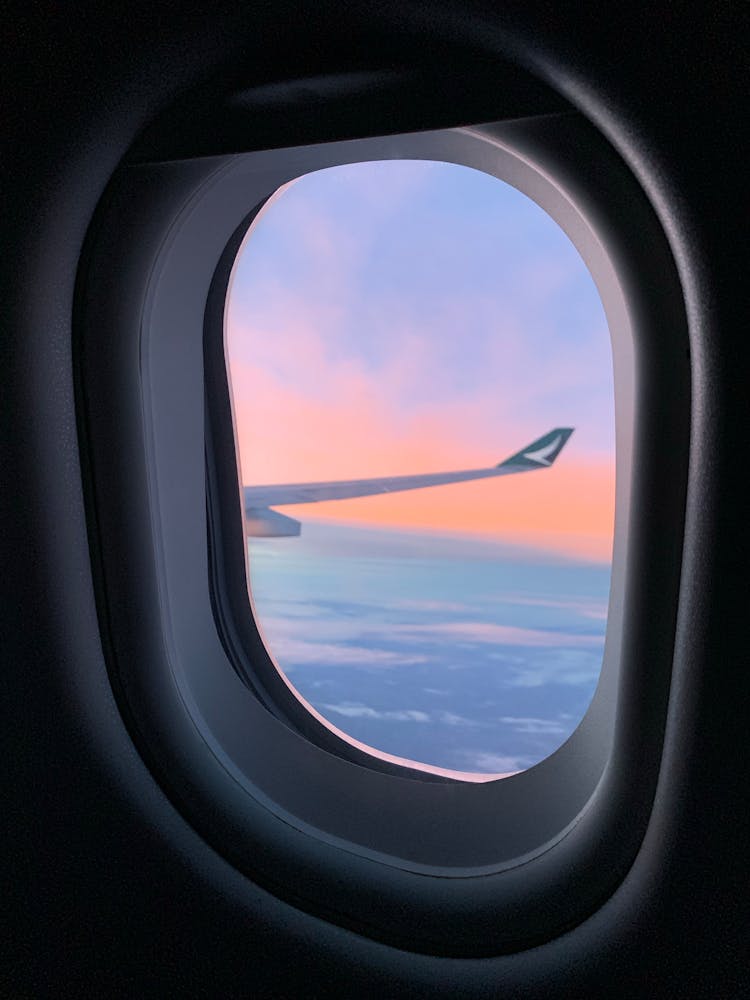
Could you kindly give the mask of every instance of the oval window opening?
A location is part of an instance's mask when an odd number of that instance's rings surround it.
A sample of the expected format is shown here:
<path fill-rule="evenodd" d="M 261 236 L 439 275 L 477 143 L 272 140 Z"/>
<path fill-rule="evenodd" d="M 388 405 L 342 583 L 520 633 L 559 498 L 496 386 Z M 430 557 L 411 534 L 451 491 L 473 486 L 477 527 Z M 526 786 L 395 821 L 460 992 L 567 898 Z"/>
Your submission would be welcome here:
<path fill-rule="evenodd" d="M 329 168 L 305 175 L 280 190 L 253 221 L 235 264 L 226 307 L 226 352 L 246 516 L 248 583 L 256 622 L 272 660 L 296 696 L 340 735 L 378 755 L 471 780 L 486 780 L 525 770 L 550 755 L 573 733 L 591 702 L 601 671 L 607 616 L 614 517 L 615 455 L 612 356 L 604 310 L 591 275 L 564 231 L 532 200 L 490 174 L 447 162 L 386 159 Z"/>

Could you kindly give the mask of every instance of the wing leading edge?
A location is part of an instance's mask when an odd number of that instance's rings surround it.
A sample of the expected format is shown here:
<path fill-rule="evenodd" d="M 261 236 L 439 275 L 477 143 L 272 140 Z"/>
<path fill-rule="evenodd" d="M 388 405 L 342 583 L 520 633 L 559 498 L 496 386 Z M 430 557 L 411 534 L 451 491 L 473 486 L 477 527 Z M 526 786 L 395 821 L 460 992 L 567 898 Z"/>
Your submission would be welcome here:
<path fill-rule="evenodd" d="M 269 528 L 275 517 L 284 517 L 269 510 L 269 507 L 354 498 L 423 488 L 494 477 L 549 467 L 553 464 L 573 432 L 573 428 L 555 428 L 496 466 L 451 472 L 374 478 L 356 480 L 244 487 L 244 498 L 249 534 L 270 534 Z M 251 531 L 254 522 L 267 530 Z M 299 530 L 282 533 L 298 534 Z"/>

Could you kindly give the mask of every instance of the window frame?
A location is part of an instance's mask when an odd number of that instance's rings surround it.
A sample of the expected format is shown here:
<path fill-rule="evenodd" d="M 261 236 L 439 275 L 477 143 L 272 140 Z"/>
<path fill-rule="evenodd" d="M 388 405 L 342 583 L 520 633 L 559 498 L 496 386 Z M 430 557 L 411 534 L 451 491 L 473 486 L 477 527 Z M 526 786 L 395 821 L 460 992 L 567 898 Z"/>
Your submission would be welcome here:
<path fill-rule="evenodd" d="M 439 954 L 488 955 L 530 946 L 583 918 L 612 892 L 631 865 L 647 823 L 659 768 L 674 639 L 688 455 L 690 371 L 682 296 L 667 241 L 641 189 L 605 140 L 577 114 L 565 114 L 479 127 L 122 168 L 111 185 L 92 232 L 82 280 L 78 367 L 81 430 L 89 458 L 89 499 L 100 612 L 113 685 L 140 751 L 189 820 L 241 870 L 298 905 L 381 940 Z M 558 222 L 576 244 L 600 289 L 614 342 L 618 489 L 612 586 L 602 678 L 589 710 L 573 736 L 547 760 L 513 777 L 480 785 L 434 779 L 395 764 L 388 769 L 328 742 L 280 696 L 260 650 L 238 634 L 236 600 L 227 599 L 225 566 L 241 514 L 234 467 L 234 504 L 227 491 L 227 420 L 205 396 L 216 402 L 217 307 L 233 247 L 251 220 L 246 213 L 293 176 L 318 166 L 388 155 L 446 159 L 449 143 L 480 151 L 486 165 L 503 158 L 502 179 L 526 191 Z M 602 290 L 604 259 L 618 288 Z M 249 196 L 248 177 L 263 183 Z"/>
<path fill-rule="evenodd" d="M 401 757 L 361 742 L 318 711 L 291 682 L 266 645 L 256 624 L 256 612 L 247 588 L 251 579 L 242 519 L 236 511 L 237 484 L 241 481 L 238 442 L 226 433 L 230 424 L 236 428 L 228 370 L 226 314 L 235 268 L 258 219 L 285 190 L 286 185 L 270 193 L 249 212 L 230 239 L 218 263 L 209 292 L 205 318 L 204 357 L 209 516 L 212 569 L 212 599 L 225 649 L 240 675 L 272 713 L 319 746 L 353 762 L 387 773 L 436 782 L 497 780 L 501 775 L 465 773 Z M 430 133 L 427 146 L 424 135 L 406 138 L 405 155 L 411 150 L 420 158 L 425 149 L 439 150 L 448 137 L 446 132 Z M 601 255 L 591 244 L 591 234 L 569 206 L 562 212 L 590 258 Z M 537 192 L 546 188 L 546 180 L 539 184 L 535 169 L 511 160 L 510 169 L 517 183 Z M 612 276 L 606 265 L 600 267 L 599 281 L 610 288 L 610 315 L 616 323 L 623 325 L 620 291 L 612 287 Z M 375 160 L 382 157 L 383 140 L 377 138 L 366 146 Z M 448 141 L 447 153 L 459 161 L 453 134 Z M 337 152 L 322 150 L 322 163 L 337 159 Z M 394 152 L 394 139 L 387 139 L 387 154 Z M 479 154 L 478 162 L 488 159 Z"/>

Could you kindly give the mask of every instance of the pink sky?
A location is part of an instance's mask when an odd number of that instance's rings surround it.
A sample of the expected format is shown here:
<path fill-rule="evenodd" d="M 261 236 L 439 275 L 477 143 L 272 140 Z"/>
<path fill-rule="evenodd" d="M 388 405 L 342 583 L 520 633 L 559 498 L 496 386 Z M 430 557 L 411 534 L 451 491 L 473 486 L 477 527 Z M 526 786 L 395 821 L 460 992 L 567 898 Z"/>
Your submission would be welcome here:
<path fill-rule="evenodd" d="M 260 484 L 393 475 L 481 467 L 495 464 L 551 428 L 507 425 L 489 431 L 481 395 L 469 406 L 452 402 L 418 413 L 405 423 L 389 404 L 393 388 L 382 379 L 352 369 L 320 375 L 327 388 L 324 398 L 311 399 L 307 393 L 290 387 L 256 366 L 237 361 L 231 366 L 241 466 L 245 483 Z M 297 518 L 476 534 L 550 549 L 558 553 L 602 561 L 610 560 L 614 511 L 614 469 L 610 457 L 586 453 L 574 434 L 559 460 L 550 469 L 488 480 L 360 499 L 294 506 L 286 511 Z M 512 411 L 513 400 L 505 400 Z"/>
<path fill-rule="evenodd" d="M 227 310 L 227 345 L 243 479 L 247 485 L 359 478 L 483 467 L 496 464 L 557 425 L 577 429 L 552 469 L 428 490 L 287 508 L 293 517 L 484 535 L 604 562 L 611 558 L 614 505 L 614 466 L 612 444 L 611 356 L 601 303 L 581 259 L 555 224 L 514 190 L 474 171 L 456 188 L 455 168 L 408 164 L 395 173 L 365 164 L 337 173 L 322 171 L 290 186 L 255 225 L 238 260 Z M 450 210 L 449 198 L 458 199 L 440 224 L 436 204 Z M 403 281 L 413 267 L 414 282 Z"/>

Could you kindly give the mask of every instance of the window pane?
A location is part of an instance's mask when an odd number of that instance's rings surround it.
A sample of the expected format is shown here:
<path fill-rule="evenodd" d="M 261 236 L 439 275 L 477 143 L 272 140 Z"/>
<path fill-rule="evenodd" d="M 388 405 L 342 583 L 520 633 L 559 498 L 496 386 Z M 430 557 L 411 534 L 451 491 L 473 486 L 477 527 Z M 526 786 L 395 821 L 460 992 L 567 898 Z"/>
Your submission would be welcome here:
<path fill-rule="evenodd" d="M 614 407 L 610 342 L 601 299 L 580 256 L 558 225 L 528 198 L 498 179 L 466 167 L 440 162 L 393 160 L 336 167 L 311 173 L 282 189 L 254 222 L 237 260 L 227 304 L 227 354 L 243 483 L 247 488 L 249 585 L 257 623 L 274 662 L 299 694 L 331 725 L 375 750 L 466 775 L 505 774 L 528 768 L 552 753 L 572 733 L 588 707 L 599 676 L 606 625 L 614 513 Z M 425 487 L 412 482 L 330 486 L 342 482 L 491 468 L 526 449 L 528 456 L 505 474 Z M 545 434 L 574 427 L 571 439 Z M 311 493 L 307 483 L 327 483 Z"/>

